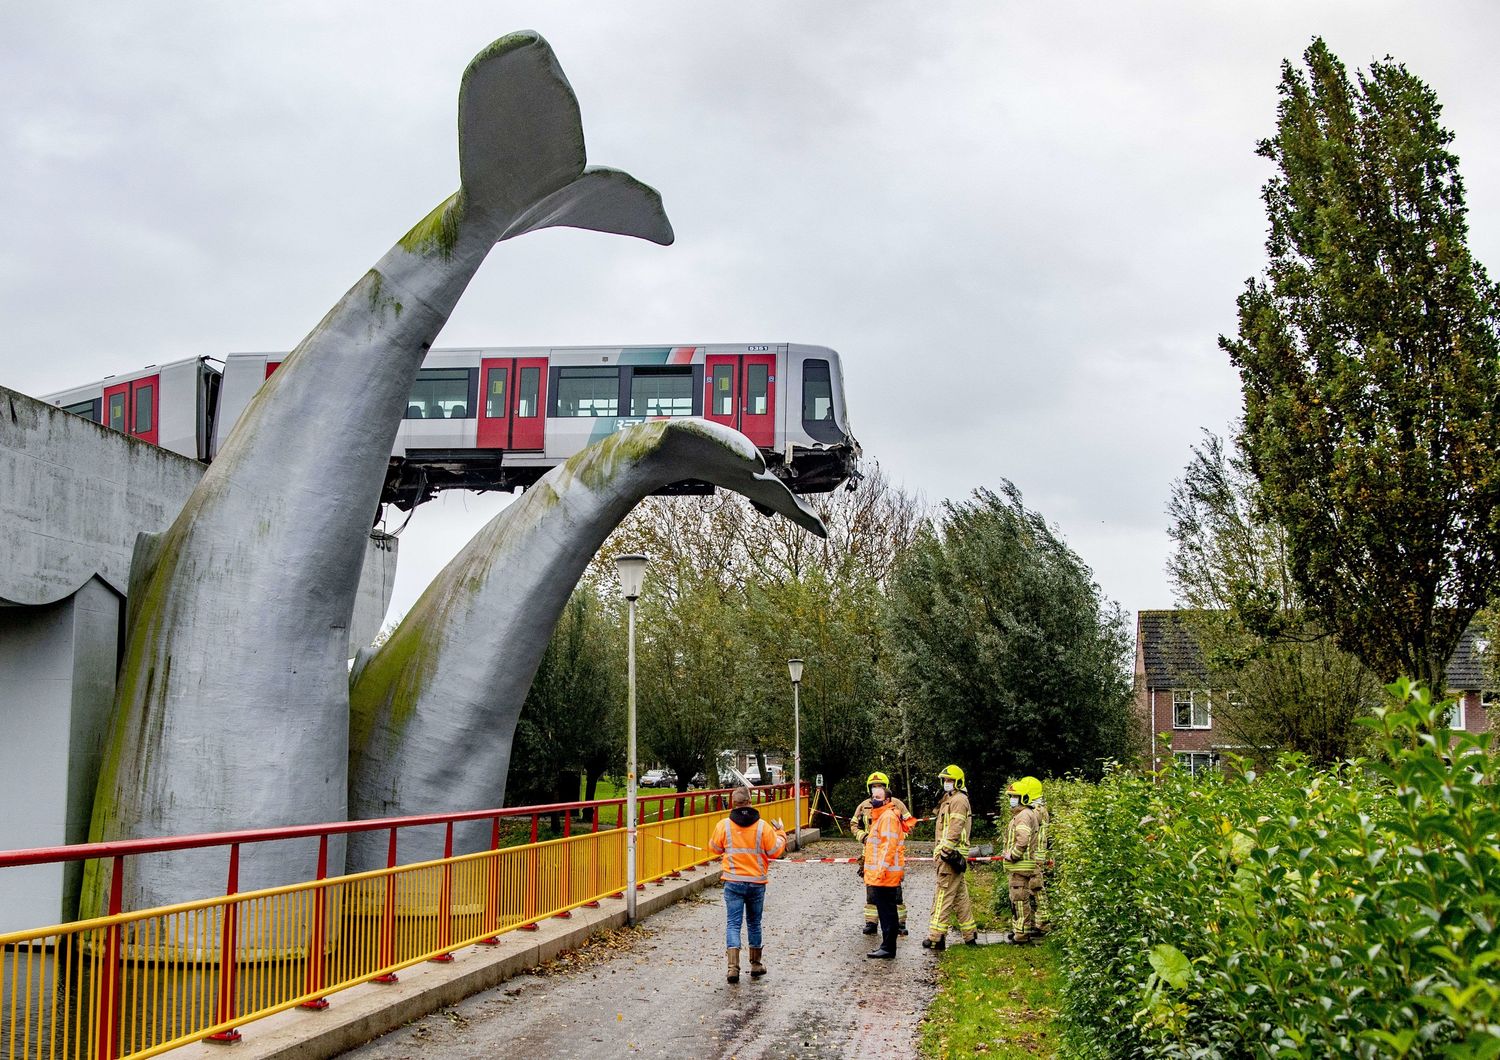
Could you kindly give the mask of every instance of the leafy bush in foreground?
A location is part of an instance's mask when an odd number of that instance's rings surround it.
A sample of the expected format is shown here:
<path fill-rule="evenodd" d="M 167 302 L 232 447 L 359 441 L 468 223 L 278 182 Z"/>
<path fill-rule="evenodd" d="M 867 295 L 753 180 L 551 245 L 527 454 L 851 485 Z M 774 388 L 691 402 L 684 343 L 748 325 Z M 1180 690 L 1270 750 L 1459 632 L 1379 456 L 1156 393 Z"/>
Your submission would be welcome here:
<path fill-rule="evenodd" d="M 1381 758 L 1319 771 L 1290 756 L 1267 774 L 1191 776 L 1172 768 L 1153 776 L 1115 770 L 1085 797 L 1074 797 L 1053 845 L 1058 855 L 1056 899 L 1064 981 L 1062 1015 L 1072 1054 L 1084 1056 L 1500 1056 L 1500 950 L 1494 943 L 1500 900 L 1500 806 L 1489 737 L 1443 729 L 1443 707 L 1404 681 L 1389 687 L 1390 703 L 1374 718 Z"/>

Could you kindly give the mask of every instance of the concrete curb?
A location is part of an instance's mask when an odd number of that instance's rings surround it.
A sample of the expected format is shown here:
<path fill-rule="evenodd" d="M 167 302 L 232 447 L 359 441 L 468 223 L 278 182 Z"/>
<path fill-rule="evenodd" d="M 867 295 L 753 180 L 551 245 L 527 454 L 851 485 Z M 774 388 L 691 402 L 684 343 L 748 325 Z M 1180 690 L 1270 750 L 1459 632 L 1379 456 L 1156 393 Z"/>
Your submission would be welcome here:
<path fill-rule="evenodd" d="M 606 898 L 598 908 L 577 908 L 568 919 L 551 918 L 540 923 L 536 932 L 513 931 L 500 936 L 499 946 L 468 946 L 454 951 L 452 963 L 426 962 L 400 970 L 398 983 L 389 984 L 364 983 L 329 995 L 330 1007 L 324 1010 L 290 1009 L 241 1026 L 242 1040 L 233 1046 L 235 1060 L 327 1060 L 410 1022 L 497 985 L 566 952 L 580 948 L 596 933 L 624 926 L 626 919 L 624 900 Z M 716 866 L 684 870 L 684 878 L 649 884 L 637 896 L 637 918 L 645 918 L 717 882 L 722 871 Z M 173 1050 L 171 1055 L 186 1060 L 225 1060 L 225 1045 L 199 1041 Z M 820 839 L 820 830 L 804 828 L 799 835 L 802 846 Z"/>

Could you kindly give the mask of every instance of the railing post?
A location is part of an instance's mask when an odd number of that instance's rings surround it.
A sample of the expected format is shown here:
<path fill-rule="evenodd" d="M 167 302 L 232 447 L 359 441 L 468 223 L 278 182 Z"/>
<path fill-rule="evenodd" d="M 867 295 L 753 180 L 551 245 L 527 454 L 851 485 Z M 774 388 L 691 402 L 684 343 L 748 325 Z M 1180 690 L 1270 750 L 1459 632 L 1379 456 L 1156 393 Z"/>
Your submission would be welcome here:
<path fill-rule="evenodd" d="M 563 843 L 561 853 L 562 877 L 560 893 L 562 905 L 566 906 L 571 904 L 571 873 L 572 843 Z M 571 812 L 564 814 L 563 838 L 567 840 L 571 835 Z M 571 918 L 572 912 L 566 908 L 556 913 L 556 918 Z"/>
<path fill-rule="evenodd" d="M 395 963 L 394 949 L 396 885 L 397 827 L 392 825 L 389 836 L 385 900 L 382 918 L 379 961 L 381 967 L 388 968 Z M 393 970 L 373 977 L 372 982 L 387 984 L 398 982 L 398 976 Z"/>
<path fill-rule="evenodd" d="M 237 965 L 237 924 L 239 903 L 231 901 L 225 904 L 221 931 L 219 993 L 216 1023 L 228 1023 L 234 1021 L 236 1017 Z M 239 843 L 231 844 L 226 897 L 232 897 L 238 893 Z M 207 1040 L 220 1043 L 234 1043 L 241 1039 L 240 1033 L 232 1026 L 209 1036 Z"/>
<path fill-rule="evenodd" d="M 429 959 L 434 962 L 447 963 L 454 961 L 453 955 L 447 950 L 451 939 L 451 916 L 453 837 L 454 827 L 451 819 L 446 825 L 441 890 L 439 901 L 439 946 L 445 951 Z"/>
<path fill-rule="evenodd" d="M 323 1010 L 329 1008 L 329 1002 L 322 994 L 324 983 L 324 943 L 326 936 L 326 915 L 327 887 L 320 886 L 315 888 L 313 922 L 307 950 L 307 961 L 305 977 L 305 993 L 317 995 L 302 1003 L 300 1007 L 315 1010 Z M 327 878 L 328 838 L 326 833 L 320 836 L 316 879 L 321 882 Z"/>
<path fill-rule="evenodd" d="M 494 933 L 478 942 L 484 945 L 498 945 L 498 890 L 500 831 L 500 818 L 497 814 L 492 820 L 491 851 L 486 877 L 485 907 L 486 929 Z"/>
<path fill-rule="evenodd" d="M 120 999 L 121 927 L 119 923 L 109 925 L 106 936 L 104 977 L 100 989 L 97 1019 L 97 1055 L 100 1060 L 115 1060 L 119 1050 L 118 1031 L 120 1024 Z M 112 861 L 108 914 L 115 917 L 122 912 L 123 856 L 116 855 Z"/>

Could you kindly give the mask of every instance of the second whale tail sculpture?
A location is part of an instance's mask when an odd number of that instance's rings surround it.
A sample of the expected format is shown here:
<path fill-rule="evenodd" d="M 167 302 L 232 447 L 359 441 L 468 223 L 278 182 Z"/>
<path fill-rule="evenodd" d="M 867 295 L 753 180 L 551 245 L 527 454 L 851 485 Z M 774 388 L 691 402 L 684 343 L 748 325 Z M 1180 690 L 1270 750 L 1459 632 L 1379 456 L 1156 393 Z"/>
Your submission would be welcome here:
<path fill-rule="evenodd" d="M 361 653 L 351 679 L 350 813 L 355 819 L 501 806 L 517 718 L 553 628 L 585 567 L 611 531 L 640 500 L 661 487 L 686 479 L 703 480 L 737 492 L 821 536 L 827 536 L 821 520 L 770 472 L 755 445 L 740 432 L 699 418 L 642 423 L 606 438 L 555 469 L 493 519 L 441 572 L 385 643 L 376 651 Z M 386 838 L 374 832 L 351 835 L 348 864 L 351 873 L 386 864 Z M 403 863 L 441 856 L 443 839 L 409 830 L 400 853 Z M 481 821 L 457 841 L 472 850 L 489 835 L 489 823 Z"/>
<path fill-rule="evenodd" d="M 587 168 L 577 101 L 548 43 L 529 31 L 504 37 L 476 57 L 465 72 L 459 99 L 460 189 L 398 241 L 292 352 L 257 395 L 170 529 L 139 544 L 130 591 L 130 622 L 111 732 L 95 800 L 91 838 L 109 840 L 343 819 L 346 815 L 348 710 L 347 637 L 368 532 L 395 436 L 422 359 L 494 243 L 544 227 L 566 225 L 631 235 L 667 245 L 674 238 L 657 193 L 621 171 Z M 163 904 L 200 893 L 205 879 L 222 874 L 222 853 L 157 855 L 126 879 L 126 901 L 133 907 Z M 312 853 L 265 843 L 245 850 L 240 880 L 245 888 L 304 877 Z M 93 872 L 86 882 L 82 916 L 101 910 L 102 880 Z"/>

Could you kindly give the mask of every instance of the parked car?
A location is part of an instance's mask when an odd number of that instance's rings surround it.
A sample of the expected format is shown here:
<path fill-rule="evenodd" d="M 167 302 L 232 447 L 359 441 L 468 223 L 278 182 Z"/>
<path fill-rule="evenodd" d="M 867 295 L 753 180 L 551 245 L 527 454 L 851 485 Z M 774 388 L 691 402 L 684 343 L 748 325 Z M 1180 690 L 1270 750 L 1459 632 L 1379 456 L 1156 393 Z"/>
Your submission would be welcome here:
<path fill-rule="evenodd" d="M 667 785 L 667 781 L 668 771 L 663 769 L 651 769 L 644 773 L 640 779 L 640 785 L 646 787 L 659 787 Z"/>

